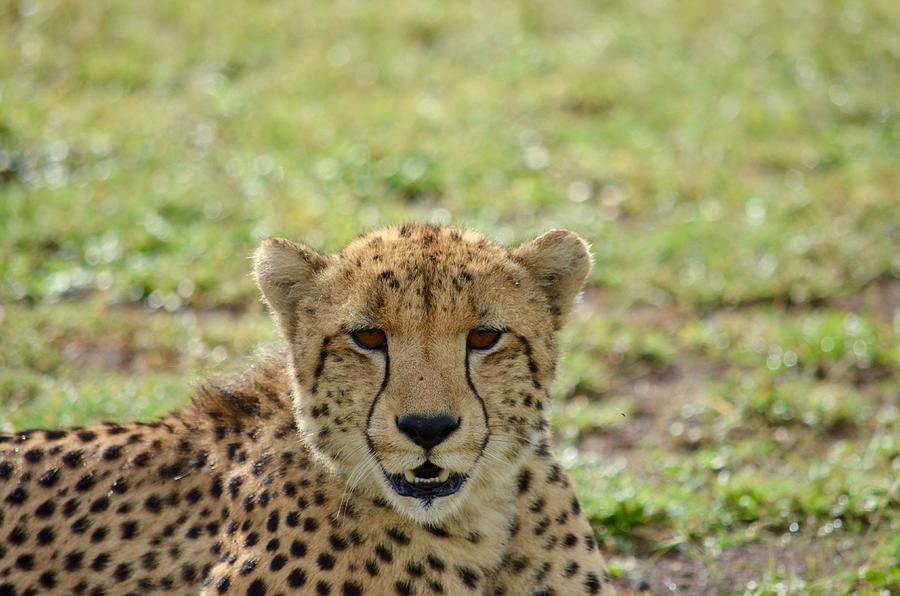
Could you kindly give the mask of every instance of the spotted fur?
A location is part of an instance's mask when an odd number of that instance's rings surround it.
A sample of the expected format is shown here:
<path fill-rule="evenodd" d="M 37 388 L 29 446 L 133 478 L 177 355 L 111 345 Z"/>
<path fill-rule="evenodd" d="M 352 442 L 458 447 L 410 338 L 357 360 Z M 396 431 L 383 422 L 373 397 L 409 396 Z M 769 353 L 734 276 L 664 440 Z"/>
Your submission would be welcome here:
<path fill-rule="evenodd" d="M 0 596 L 47 593 L 112 594 L 174 593 L 179 594 L 592 594 L 611 591 L 597 543 L 567 476 L 550 451 L 546 415 L 557 350 L 554 336 L 591 266 L 585 242 L 569 231 L 555 230 L 511 250 L 465 230 L 410 225 L 373 231 L 331 256 L 285 240 L 267 239 L 255 255 L 255 275 L 285 341 L 244 373 L 203 384 L 190 406 L 153 424 L 102 424 L 88 428 L 28 431 L 0 436 Z M 426 456 L 439 467 L 468 477 L 457 494 L 428 500 L 399 496 L 386 477 L 422 465 L 427 453 L 398 430 L 397 418 L 408 412 L 455 415 L 461 426 Z M 388 346 L 376 352 L 359 347 L 348 333 L 365 327 L 385 330 Z M 486 351 L 467 349 L 466 334 L 477 327 L 504 331 L 498 343 Z"/>

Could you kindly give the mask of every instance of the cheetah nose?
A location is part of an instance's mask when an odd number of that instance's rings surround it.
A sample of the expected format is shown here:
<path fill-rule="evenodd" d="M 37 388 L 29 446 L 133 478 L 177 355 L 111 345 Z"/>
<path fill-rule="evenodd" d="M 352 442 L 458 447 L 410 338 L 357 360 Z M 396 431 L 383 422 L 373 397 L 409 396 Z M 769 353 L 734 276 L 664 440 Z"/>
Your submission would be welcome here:
<path fill-rule="evenodd" d="M 437 415 L 405 414 L 397 419 L 396 423 L 400 431 L 406 435 L 414 443 L 426 449 L 432 448 L 444 441 L 461 425 L 458 417 L 446 414 Z"/>

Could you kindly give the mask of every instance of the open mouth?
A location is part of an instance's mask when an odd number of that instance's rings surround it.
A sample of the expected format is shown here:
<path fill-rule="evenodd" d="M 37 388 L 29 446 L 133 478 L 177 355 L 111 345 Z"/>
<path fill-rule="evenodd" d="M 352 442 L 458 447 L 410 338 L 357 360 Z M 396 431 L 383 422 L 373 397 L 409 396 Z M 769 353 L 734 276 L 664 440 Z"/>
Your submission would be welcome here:
<path fill-rule="evenodd" d="M 434 498 L 448 496 L 458 491 L 467 478 L 464 474 L 453 473 L 448 470 L 439 467 L 427 460 L 424 464 L 412 470 L 407 470 L 402 474 L 387 474 L 388 479 L 393 488 L 398 495 L 430 500 Z"/>

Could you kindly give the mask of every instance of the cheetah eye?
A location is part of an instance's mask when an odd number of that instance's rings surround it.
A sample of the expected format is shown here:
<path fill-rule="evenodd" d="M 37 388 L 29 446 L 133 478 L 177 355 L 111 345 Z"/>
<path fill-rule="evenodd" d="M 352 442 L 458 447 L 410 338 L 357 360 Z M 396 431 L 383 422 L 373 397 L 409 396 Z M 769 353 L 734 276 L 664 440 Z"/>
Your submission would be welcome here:
<path fill-rule="evenodd" d="M 387 343 L 386 333 L 380 329 L 364 329 L 350 332 L 352 338 L 362 348 L 370 350 L 385 350 Z"/>
<path fill-rule="evenodd" d="M 494 346 L 502 335 L 502 332 L 494 329 L 474 329 L 469 332 L 467 339 L 467 344 L 468 348 L 476 350 L 485 350 Z"/>

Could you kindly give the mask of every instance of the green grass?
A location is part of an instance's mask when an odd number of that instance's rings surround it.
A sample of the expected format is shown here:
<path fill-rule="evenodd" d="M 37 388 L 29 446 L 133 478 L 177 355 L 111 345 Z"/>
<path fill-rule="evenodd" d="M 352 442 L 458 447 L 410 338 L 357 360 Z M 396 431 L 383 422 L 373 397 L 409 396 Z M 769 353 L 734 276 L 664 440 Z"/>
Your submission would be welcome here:
<path fill-rule="evenodd" d="M 645 576 L 655 591 L 665 589 L 669 564 L 682 563 L 707 574 L 713 589 L 754 593 L 897 590 L 900 555 L 898 506 L 900 335 L 900 69 L 900 4 L 886 0 L 722 3 L 703 1 L 452 3 L 235 3 L 226 10 L 212 1 L 131 3 L 27 0 L 0 7 L 0 429 L 153 417 L 186 401 L 196 378 L 237 364 L 275 335 L 257 302 L 246 259 L 261 237 L 283 234 L 329 250 L 376 225 L 411 220 L 460 223 L 511 243 L 553 226 L 569 226 L 591 240 L 596 259 L 590 291 L 564 336 L 566 350 L 553 414 L 562 452 L 623 586 Z M 743 572 L 732 559 L 755 545 L 789 553 L 775 559 L 747 556 Z"/>

